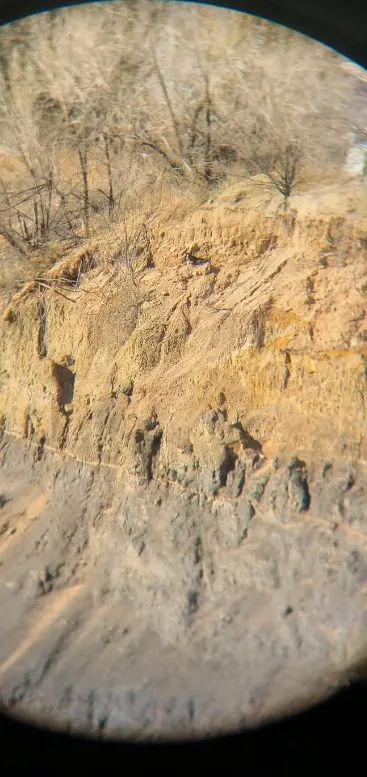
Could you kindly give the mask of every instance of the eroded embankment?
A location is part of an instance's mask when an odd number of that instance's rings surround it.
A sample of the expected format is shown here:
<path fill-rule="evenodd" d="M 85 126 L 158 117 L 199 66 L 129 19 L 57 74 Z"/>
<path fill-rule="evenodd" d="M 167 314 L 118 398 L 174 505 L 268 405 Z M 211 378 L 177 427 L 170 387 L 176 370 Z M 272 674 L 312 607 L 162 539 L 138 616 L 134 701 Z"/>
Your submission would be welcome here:
<path fill-rule="evenodd" d="M 365 512 L 366 474 L 366 236 L 358 216 L 333 216 L 326 210 L 315 219 L 301 209 L 282 219 L 269 204 L 260 215 L 242 201 L 237 190 L 228 192 L 209 205 L 151 220 L 133 273 L 119 266 L 119 229 L 110 237 L 111 263 L 104 261 L 102 239 L 53 269 L 44 284 L 31 286 L 8 309 L 1 324 L 1 414 L 3 498 L 0 570 L 4 628 L 0 672 L 4 702 L 97 729 L 154 732 L 205 730 L 245 720 L 250 723 L 289 702 L 305 701 L 313 692 L 321 694 L 365 645 L 366 520 Z M 185 249 L 209 262 L 195 268 L 183 260 Z M 27 504 L 29 488 L 38 504 L 35 515 Z M 66 288 L 54 279 L 67 277 L 73 281 Z"/>

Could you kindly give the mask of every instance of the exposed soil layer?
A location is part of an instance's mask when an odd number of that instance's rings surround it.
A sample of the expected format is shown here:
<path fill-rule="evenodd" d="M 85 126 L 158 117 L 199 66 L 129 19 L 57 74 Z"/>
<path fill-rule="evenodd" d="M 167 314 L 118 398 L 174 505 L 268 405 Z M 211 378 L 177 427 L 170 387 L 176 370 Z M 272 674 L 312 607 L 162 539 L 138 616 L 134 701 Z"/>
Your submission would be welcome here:
<path fill-rule="evenodd" d="M 293 198 L 288 216 L 279 216 L 276 201 L 253 202 L 250 189 L 233 187 L 208 204 L 153 218 L 149 226 L 149 262 L 143 248 L 133 274 L 105 261 L 106 237 L 94 238 L 87 250 L 95 261 L 77 270 L 85 255 L 73 254 L 54 267 L 40 306 L 37 284 L 31 284 L 6 308 L 1 325 L 0 358 L 1 465 L 0 476 L 0 692 L 3 703 L 16 712 L 105 735 L 155 736 L 201 734 L 255 723 L 321 697 L 344 681 L 355 658 L 366 651 L 367 515 L 366 511 L 367 253 L 364 188 L 352 185 Z M 56 281 L 68 273 L 79 281 L 61 295 Z M 184 260 L 186 250 L 209 262 L 195 267 Z M 119 240 L 118 228 L 109 238 L 111 257 Z"/>

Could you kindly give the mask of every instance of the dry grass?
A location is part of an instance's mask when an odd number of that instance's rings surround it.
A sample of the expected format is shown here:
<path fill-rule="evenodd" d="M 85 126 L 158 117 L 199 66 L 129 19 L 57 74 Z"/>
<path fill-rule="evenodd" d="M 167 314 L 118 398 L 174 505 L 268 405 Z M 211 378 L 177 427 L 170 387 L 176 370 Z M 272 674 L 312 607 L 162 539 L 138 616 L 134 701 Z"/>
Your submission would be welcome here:
<path fill-rule="evenodd" d="M 282 200 L 256 172 L 268 168 L 274 149 L 294 141 L 302 148 L 301 180 L 295 192 L 312 192 L 321 185 L 327 188 L 339 180 L 346 147 L 348 125 L 365 110 L 350 87 L 350 77 L 340 66 L 341 59 L 321 45 L 265 21 L 219 9 L 141 1 L 135 4 L 116 2 L 57 11 L 21 21 L 0 30 L 4 62 L 0 65 L 1 97 L 0 162 L 0 291 L 3 301 L 35 280 L 72 288 L 86 253 L 108 273 L 113 287 L 120 275 L 164 241 L 169 225 L 202 219 L 204 224 L 198 232 L 204 251 L 210 250 L 210 236 L 206 231 L 204 210 L 215 201 L 228 207 L 274 215 Z M 358 191 L 351 195 L 349 210 L 359 213 L 365 203 L 364 195 Z M 184 236 L 180 252 L 188 249 L 195 239 Z M 167 262 L 174 261 L 175 252 L 167 245 Z M 236 234 L 237 248 L 242 251 L 241 237 Z M 72 278 L 62 279 L 70 265 Z"/>

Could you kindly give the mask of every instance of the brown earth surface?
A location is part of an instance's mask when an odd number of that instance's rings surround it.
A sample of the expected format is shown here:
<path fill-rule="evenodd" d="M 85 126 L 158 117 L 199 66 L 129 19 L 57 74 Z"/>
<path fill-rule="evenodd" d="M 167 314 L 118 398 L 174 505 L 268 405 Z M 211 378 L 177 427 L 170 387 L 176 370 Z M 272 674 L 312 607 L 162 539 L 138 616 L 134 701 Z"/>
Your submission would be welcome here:
<path fill-rule="evenodd" d="M 105 735 L 158 736 L 199 734 L 248 725 L 308 704 L 342 684 L 367 650 L 367 446 L 365 405 L 367 388 L 367 198 L 364 183 L 333 184 L 293 196 L 286 216 L 279 209 L 279 201 L 254 182 L 227 187 L 206 204 L 178 198 L 148 218 L 142 231 L 135 216 L 112 231 L 92 237 L 88 244 L 40 274 L 2 308 L 0 350 L 1 469 L 0 474 L 0 693 L 3 704 L 22 714 Z M 134 264 L 126 267 L 126 234 L 140 235 Z M 183 259 L 187 250 L 209 263 L 194 267 Z"/>

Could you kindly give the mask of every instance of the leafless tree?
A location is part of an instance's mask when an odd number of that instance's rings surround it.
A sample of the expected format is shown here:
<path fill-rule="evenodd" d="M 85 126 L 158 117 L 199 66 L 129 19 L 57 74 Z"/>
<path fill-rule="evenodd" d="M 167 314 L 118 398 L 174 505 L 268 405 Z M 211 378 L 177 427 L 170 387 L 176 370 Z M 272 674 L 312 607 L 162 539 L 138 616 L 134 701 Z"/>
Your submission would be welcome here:
<path fill-rule="evenodd" d="M 253 159 L 258 172 L 264 176 L 264 182 L 266 186 L 277 191 L 282 196 L 282 207 L 284 212 L 287 210 L 289 198 L 297 185 L 301 183 L 301 166 L 302 156 L 300 148 L 294 143 L 290 142 L 279 148 L 271 154 Z"/>

